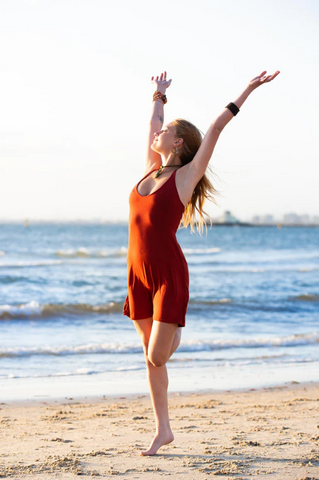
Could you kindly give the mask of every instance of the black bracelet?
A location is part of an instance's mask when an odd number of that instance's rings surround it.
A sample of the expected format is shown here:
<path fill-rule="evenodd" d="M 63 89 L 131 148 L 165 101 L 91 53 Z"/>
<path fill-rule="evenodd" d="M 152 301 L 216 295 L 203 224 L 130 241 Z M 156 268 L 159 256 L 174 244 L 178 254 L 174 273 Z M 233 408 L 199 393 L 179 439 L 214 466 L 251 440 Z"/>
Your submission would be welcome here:
<path fill-rule="evenodd" d="M 234 116 L 236 116 L 239 111 L 240 111 L 239 109 L 234 103 L 230 102 L 225 108 L 227 108 L 231 111 Z"/>

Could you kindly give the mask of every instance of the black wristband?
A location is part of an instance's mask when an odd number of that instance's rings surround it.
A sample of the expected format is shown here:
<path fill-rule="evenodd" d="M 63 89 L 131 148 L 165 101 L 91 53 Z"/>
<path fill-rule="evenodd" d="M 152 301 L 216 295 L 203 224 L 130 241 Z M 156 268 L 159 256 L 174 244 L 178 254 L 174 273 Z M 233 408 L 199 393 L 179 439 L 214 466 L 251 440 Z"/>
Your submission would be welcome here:
<path fill-rule="evenodd" d="M 236 116 L 239 111 L 240 111 L 239 109 L 234 103 L 230 102 L 225 108 L 227 108 L 231 111 L 234 116 Z"/>

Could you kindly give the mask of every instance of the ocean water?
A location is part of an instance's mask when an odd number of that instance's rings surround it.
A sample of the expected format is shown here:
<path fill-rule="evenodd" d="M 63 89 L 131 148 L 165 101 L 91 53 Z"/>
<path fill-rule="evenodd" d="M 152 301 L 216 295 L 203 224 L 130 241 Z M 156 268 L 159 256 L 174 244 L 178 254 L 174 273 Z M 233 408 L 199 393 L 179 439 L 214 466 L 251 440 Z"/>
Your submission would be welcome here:
<path fill-rule="evenodd" d="M 142 347 L 131 320 L 122 314 L 123 303 L 127 293 L 126 260 L 128 233 L 127 224 L 31 224 L 28 228 L 15 224 L 1 224 L 0 233 L 0 399 L 19 398 L 112 395 L 128 393 L 143 393 L 148 391 Z M 200 237 L 186 229 L 179 230 L 176 235 L 188 262 L 190 275 L 190 300 L 181 345 L 168 363 L 170 391 L 196 391 L 210 389 L 250 388 L 288 383 L 319 380 L 319 228 L 283 227 L 213 227 Z"/>

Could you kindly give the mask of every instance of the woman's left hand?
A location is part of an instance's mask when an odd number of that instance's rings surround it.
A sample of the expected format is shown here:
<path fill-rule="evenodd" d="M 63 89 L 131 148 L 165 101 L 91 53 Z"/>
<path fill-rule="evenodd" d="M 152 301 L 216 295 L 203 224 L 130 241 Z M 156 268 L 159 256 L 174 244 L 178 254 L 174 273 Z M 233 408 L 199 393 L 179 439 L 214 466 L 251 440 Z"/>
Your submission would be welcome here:
<path fill-rule="evenodd" d="M 163 75 L 163 73 L 159 76 L 154 77 L 154 76 L 151 77 L 151 81 L 156 85 L 156 90 L 162 92 L 160 93 L 165 93 L 167 88 L 169 87 L 173 79 L 167 80 L 167 74 L 165 70 Z"/>
<path fill-rule="evenodd" d="M 253 89 L 254 89 L 265 83 L 267 83 L 271 81 L 275 78 L 276 78 L 280 71 L 276 71 L 274 74 L 270 75 L 266 75 L 267 71 L 263 71 L 261 74 L 254 78 L 249 82 L 249 87 Z"/>

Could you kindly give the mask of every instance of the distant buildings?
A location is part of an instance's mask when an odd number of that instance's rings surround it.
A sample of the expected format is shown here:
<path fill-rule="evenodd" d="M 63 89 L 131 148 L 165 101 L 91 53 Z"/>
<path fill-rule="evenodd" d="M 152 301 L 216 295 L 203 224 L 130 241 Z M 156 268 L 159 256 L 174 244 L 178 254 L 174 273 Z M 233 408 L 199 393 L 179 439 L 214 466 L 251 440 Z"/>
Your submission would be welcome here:
<path fill-rule="evenodd" d="M 246 226 L 252 225 L 277 226 L 279 227 L 283 225 L 290 226 L 319 226 L 319 215 L 315 215 L 311 216 L 307 214 L 299 215 L 295 213 L 290 213 L 284 214 L 282 218 L 274 218 L 274 216 L 270 214 L 262 215 L 254 215 L 250 221 L 246 223 L 241 221 L 234 216 L 230 211 L 225 211 L 221 216 L 217 218 L 212 220 L 215 225 L 248 225 Z"/>
<path fill-rule="evenodd" d="M 229 226 L 237 226 L 235 225 L 242 226 L 252 226 L 252 223 L 242 222 L 233 215 L 232 215 L 230 211 L 225 211 L 221 216 L 216 219 L 212 219 L 213 224 L 216 226 L 224 226 L 222 225 Z"/>
<path fill-rule="evenodd" d="M 299 215 L 295 213 L 289 213 L 283 215 L 283 217 L 278 219 L 274 219 L 273 215 L 256 215 L 252 217 L 252 223 L 259 225 L 275 225 L 282 224 L 280 225 L 311 226 L 319 226 L 319 216 L 315 215 L 311 217 L 310 215 L 306 214 Z"/>
<path fill-rule="evenodd" d="M 225 211 L 216 221 L 216 223 L 222 223 L 233 224 L 237 224 L 241 222 L 237 219 L 237 218 L 232 215 L 230 211 Z"/>
<path fill-rule="evenodd" d="M 273 215 L 268 214 L 266 215 L 257 215 L 253 216 L 251 221 L 252 221 L 253 224 L 272 225 L 276 224 L 277 223 L 274 218 Z"/>
<path fill-rule="evenodd" d="M 308 214 L 302 215 L 300 215 L 300 216 L 294 213 L 288 213 L 290 214 L 285 214 L 283 218 L 283 222 L 287 224 L 294 224 L 298 225 L 303 224 L 303 225 L 312 223 L 310 216 Z M 317 221 L 318 219 L 319 217 L 317 217 Z"/>

